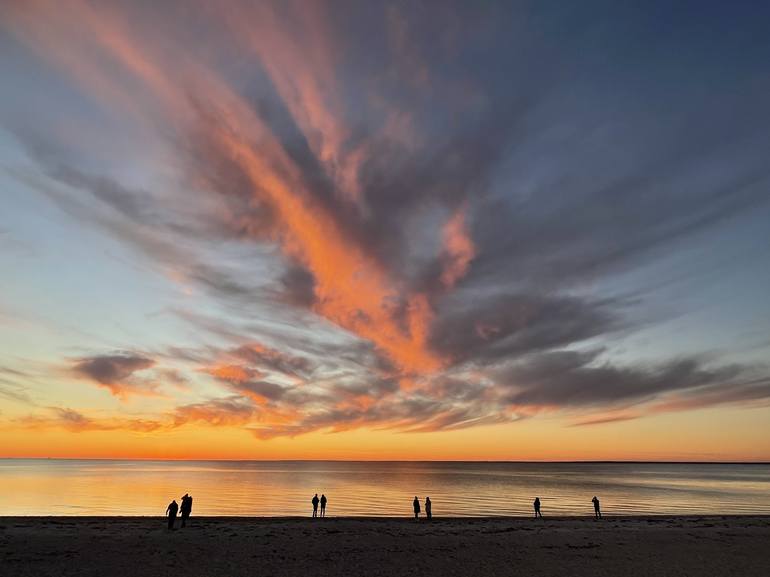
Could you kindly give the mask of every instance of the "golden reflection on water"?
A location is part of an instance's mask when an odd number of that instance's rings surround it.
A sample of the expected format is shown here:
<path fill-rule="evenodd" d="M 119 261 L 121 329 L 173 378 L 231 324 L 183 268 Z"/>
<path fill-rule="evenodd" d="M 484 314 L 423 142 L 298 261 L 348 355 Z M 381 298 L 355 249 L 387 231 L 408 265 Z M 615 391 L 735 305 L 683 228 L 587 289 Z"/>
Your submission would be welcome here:
<path fill-rule="evenodd" d="M 544 515 L 592 515 L 591 497 L 598 494 L 606 514 L 770 514 L 770 465 L 696 464 L 518 463 L 270 462 L 76 461 L 0 459 L 0 515 L 162 515 L 168 503 L 187 492 L 194 496 L 194 515 L 288 516 L 309 515 L 313 493 L 325 493 L 329 499 L 329 516 L 410 516 L 413 496 L 430 496 L 435 516 L 530 515 L 533 497 L 540 496 Z"/>

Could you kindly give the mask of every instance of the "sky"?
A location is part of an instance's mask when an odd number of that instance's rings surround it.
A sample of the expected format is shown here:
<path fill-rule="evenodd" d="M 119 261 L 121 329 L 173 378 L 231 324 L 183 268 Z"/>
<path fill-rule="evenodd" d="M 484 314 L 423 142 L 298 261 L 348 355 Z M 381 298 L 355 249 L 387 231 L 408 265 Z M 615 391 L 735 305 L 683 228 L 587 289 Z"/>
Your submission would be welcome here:
<path fill-rule="evenodd" d="M 119 458 L 555 460 L 770 460 L 770 48 L 766 6 L 718 2 L 191 2 L 7 0 L 0 10 L 0 456 Z"/>

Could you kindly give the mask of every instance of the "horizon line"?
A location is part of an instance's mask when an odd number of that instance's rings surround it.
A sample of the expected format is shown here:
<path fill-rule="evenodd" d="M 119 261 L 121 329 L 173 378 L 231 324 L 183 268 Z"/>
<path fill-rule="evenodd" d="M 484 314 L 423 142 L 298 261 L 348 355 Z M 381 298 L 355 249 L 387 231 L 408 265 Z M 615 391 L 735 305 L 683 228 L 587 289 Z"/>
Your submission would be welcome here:
<path fill-rule="evenodd" d="M 244 462 L 267 463 L 316 462 L 339 463 L 452 463 L 505 464 L 711 464 L 734 465 L 770 465 L 770 460 L 761 461 L 721 460 L 642 460 L 636 459 L 626 460 L 620 459 L 586 460 L 480 460 L 454 459 L 433 460 L 419 459 L 264 459 L 170 458 L 116 457 L 30 457 L 0 456 L 0 460 L 69 461 L 124 461 L 147 462 Z"/>

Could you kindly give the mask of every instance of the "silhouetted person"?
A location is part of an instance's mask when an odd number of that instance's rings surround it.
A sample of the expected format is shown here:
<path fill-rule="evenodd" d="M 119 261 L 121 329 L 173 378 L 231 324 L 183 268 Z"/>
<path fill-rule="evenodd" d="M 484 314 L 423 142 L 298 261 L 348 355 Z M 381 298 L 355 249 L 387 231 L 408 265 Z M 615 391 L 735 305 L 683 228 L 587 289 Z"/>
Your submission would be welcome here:
<path fill-rule="evenodd" d="M 595 518 L 601 520 L 602 516 L 600 508 L 600 503 L 599 499 L 595 496 L 592 498 L 592 502 L 594 506 L 595 514 Z"/>
<path fill-rule="evenodd" d="M 417 496 L 415 496 L 413 503 L 414 516 L 415 520 L 417 520 L 419 516 L 419 514 L 421 510 L 420 504 Z"/>
<path fill-rule="evenodd" d="M 320 515 L 321 517 L 325 517 L 326 507 L 327 503 L 327 499 L 323 493 L 320 499 Z"/>
<path fill-rule="evenodd" d="M 168 529 L 173 531 L 174 527 L 175 520 L 177 513 L 178 509 L 178 505 L 175 500 L 171 500 L 173 501 L 168 505 L 166 512 L 168 516 Z"/>
<path fill-rule="evenodd" d="M 539 518 L 538 517 L 542 518 L 542 515 L 540 511 L 540 500 L 537 496 L 533 503 L 535 515 L 535 518 Z"/>
<path fill-rule="evenodd" d="M 315 494 L 312 500 L 311 500 L 313 508 L 313 515 L 311 515 L 315 518 L 316 516 L 317 518 L 318 510 L 319 499 L 317 494 Z"/>
<path fill-rule="evenodd" d="M 432 518 L 432 513 L 431 509 L 432 505 L 431 501 L 429 497 L 426 497 L 425 502 L 425 508 L 426 518 L 429 520 L 433 519 Z"/>
<path fill-rule="evenodd" d="M 192 502 L 193 498 L 189 494 L 185 494 L 181 500 L 180 515 L 181 513 L 181 527 L 186 527 L 186 521 L 188 520 L 191 513 L 192 506 Z"/>

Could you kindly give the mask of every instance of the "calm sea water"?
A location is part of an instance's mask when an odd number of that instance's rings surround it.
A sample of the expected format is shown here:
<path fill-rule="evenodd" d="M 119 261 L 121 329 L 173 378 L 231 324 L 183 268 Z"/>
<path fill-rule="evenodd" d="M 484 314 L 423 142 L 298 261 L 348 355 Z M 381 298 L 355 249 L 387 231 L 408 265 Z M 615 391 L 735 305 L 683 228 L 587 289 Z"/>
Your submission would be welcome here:
<path fill-rule="evenodd" d="M 194 515 L 288 516 L 309 514 L 312 494 L 327 494 L 329 516 L 409 516 L 414 495 L 432 497 L 434 515 L 463 516 L 530 515 L 533 497 L 540 496 L 544 515 L 592 515 L 591 497 L 598 494 L 605 514 L 770 514 L 770 464 L 501 463 L 369 462 L 274 462 L 27 460 L 0 460 L 0 515 L 160 515 L 169 502 L 187 492 L 194 496 Z"/>

